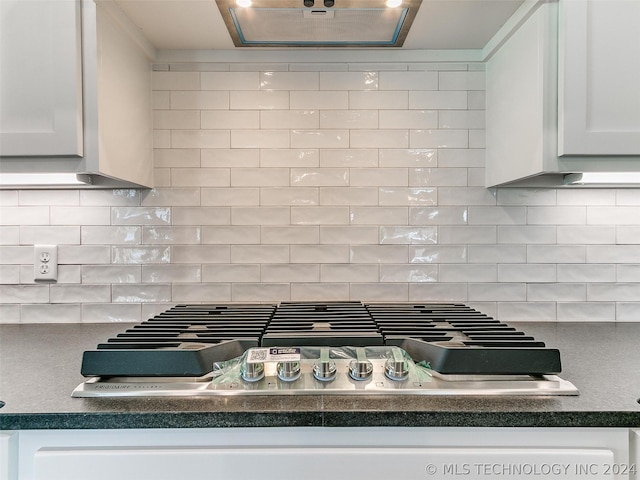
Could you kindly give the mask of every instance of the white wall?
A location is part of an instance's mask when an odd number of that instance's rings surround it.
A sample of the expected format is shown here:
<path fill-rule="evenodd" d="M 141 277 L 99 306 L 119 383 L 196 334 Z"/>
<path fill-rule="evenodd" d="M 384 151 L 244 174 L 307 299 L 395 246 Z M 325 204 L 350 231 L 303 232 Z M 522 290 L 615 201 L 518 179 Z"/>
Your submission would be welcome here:
<path fill-rule="evenodd" d="M 0 191 L 0 314 L 2 322 L 75 322 L 138 321 L 179 302 L 276 302 L 285 300 L 444 301 L 463 302 L 506 321 L 637 321 L 640 308 L 640 194 L 639 190 L 484 189 L 484 74 L 482 64 L 389 63 L 385 64 L 249 64 L 203 63 L 157 65 L 154 73 L 156 189 L 149 191 Z M 34 285 L 32 277 L 33 243 L 59 244 L 60 278 L 56 285 Z"/>

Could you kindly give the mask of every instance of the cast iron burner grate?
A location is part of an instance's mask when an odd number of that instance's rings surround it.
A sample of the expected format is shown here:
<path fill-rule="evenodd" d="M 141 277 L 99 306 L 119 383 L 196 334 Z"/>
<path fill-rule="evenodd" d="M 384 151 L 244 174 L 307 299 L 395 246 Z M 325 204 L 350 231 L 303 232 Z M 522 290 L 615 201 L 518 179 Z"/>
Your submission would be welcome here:
<path fill-rule="evenodd" d="M 428 362 L 433 370 L 442 374 L 521 374 L 532 375 L 555 374 L 561 371 L 559 350 L 546 348 L 545 344 L 508 325 L 461 304 L 438 303 L 430 304 L 364 304 L 360 302 L 286 302 L 278 305 L 241 305 L 237 304 L 179 305 L 135 326 L 99 345 L 96 350 L 84 352 L 81 371 L 84 376 L 119 377 L 200 377 L 210 372 L 214 363 L 228 360 L 240 356 L 249 348 L 259 346 L 315 346 L 351 347 L 390 345 L 402 347 L 416 362 Z"/>

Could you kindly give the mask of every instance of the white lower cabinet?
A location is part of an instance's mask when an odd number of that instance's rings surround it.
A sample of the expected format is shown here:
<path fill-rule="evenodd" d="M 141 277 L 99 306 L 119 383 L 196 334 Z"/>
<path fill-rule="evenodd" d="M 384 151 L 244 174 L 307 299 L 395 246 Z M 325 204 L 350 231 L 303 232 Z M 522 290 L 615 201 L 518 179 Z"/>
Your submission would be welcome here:
<path fill-rule="evenodd" d="M 308 480 L 370 480 L 396 478 L 407 480 L 441 479 L 459 477 L 470 479 L 630 479 L 630 444 L 638 433 L 623 429 L 583 428 L 566 429 L 552 428 L 365 428 L 296 428 L 193 429 L 56 431 L 24 431 L 19 433 L 18 478 L 22 480 L 69 480 L 84 479 L 155 480 L 189 478 L 278 480 L 292 477 Z"/>

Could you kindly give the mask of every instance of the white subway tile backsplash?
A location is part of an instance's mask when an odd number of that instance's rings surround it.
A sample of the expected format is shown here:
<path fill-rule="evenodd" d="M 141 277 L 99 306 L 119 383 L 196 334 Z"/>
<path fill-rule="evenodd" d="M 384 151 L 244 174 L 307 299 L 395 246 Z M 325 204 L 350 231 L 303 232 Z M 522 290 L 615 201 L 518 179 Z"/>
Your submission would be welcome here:
<path fill-rule="evenodd" d="M 142 268 L 142 283 L 191 283 L 200 282 L 202 278 L 201 266 L 197 265 L 184 265 L 173 264 L 169 265 L 144 265 Z"/>
<path fill-rule="evenodd" d="M 202 283 L 200 284 L 178 284 L 173 286 L 171 297 L 171 301 L 178 303 L 204 303 L 227 302 L 232 300 L 230 284 Z"/>
<path fill-rule="evenodd" d="M 341 186 L 346 186 L 350 184 L 349 174 L 349 170 L 345 168 L 292 168 L 290 171 L 290 184 L 295 187 L 310 186 L 316 187 Z"/>
<path fill-rule="evenodd" d="M 16 225 L 20 226 L 25 225 L 48 225 L 50 220 L 49 207 L 47 206 L 8 206 L 0 205 L 0 225 Z"/>
<path fill-rule="evenodd" d="M 351 264 L 324 264 L 320 266 L 320 281 L 325 282 L 346 282 L 350 283 L 365 282 L 369 282 L 376 283 L 379 279 L 380 271 L 380 267 L 377 265 Z"/>
<path fill-rule="evenodd" d="M 438 243 L 443 244 L 493 244 L 497 243 L 497 226 L 438 226 Z"/>
<path fill-rule="evenodd" d="M 173 226 L 169 227 L 143 227 L 143 244 L 199 244 L 201 241 L 200 227 L 178 227 Z"/>
<path fill-rule="evenodd" d="M 256 71 L 251 71 L 247 72 L 204 72 L 200 74 L 201 78 L 201 86 L 202 90 L 216 90 L 231 91 L 238 90 L 247 91 L 258 90 L 260 87 L 260 74 Z"/>
<path fill-rule="evenodd" d="M 382 129 L 433 129 L 438 128 L 438 112 L 434 110 L 381 110 L 379 114 L 379 127 Z M 470 128 L 468 127 L 460 127 L 463 128 Z"/>
<path fill-rule="evenodd" d="M 638 225 L 640 222 L 640 206 L 591 206 L 586 208 L 586 223 L 590 225 Z"/>
<path fill-rule="evenodd" d="M 350 72 L 320 72 L 320 90 L 330 90 L 334 91 L 351 90 L 378 90 L 378 73 L 368 71 Z"/>
<path fill-rule="evenodd" d="M 470 186 L 468 187 L 444 187 L 438 188 L 438 204 L 443 205 L 496 205 L 495 191 L 481 187 Z M 458 175 L 458 180 L 460 180 L 460 175 Z M 466 171 L 469 172 L 470 168 Z"/>
<path fill-rule="evenodd" d="M 282 108 L 290 108 L 294 110 L 328 110 L 361 109 L 359 110 L 375 108 L 371 106 L 366 106 L 362 108 L 357 108 L 349 104 L 349 92 L 345 91 L 292 91 L 289 93 L 290 105 Z"/>
<path fill-rule="evenodd" d="M 230 263 L 230 249 L 229 245 L 194 245 L 192 246 L 175 246 L 171 247 L 171 261 L 175 263 L 194 263 L 198 264 L 217 263 Z M 170 263 L 168 261 L 164 263 Z"/>
<path fill-rule="evenodd" d="M 349 209 L 345 207 L 317 206 L 319 207 L 291 207 L 290 213 L 291 215 L 290 223 L 293 225 L 345 225 L 349 224 Z"/>
<path fill-rule="evenodd" d="M 498 281 L 497 265 L 493 264 L 444 264 L 439 266 L 438 281 L 456 283 L 471 282 L 494 283 Z"/>
<path fill-rule="evenodd" d="M 171 91 L 169 103 L 170 108 L 176 110 L 225 110 L 229 108 L 229 91 Z"/>
<path fill-rule="evenodd" d="M 141 314 L 141 305 L 137 303 L 125 304 L 103 303 L 85 303 L 81 305 L 82 307 L 82 323 L 102 323 L 125 322 L 139 322 L 151 317 L 152 315 L 145 316 Z"/>
<path fill-rule="evenodd" d="M 254 63 L 200 62 L 156 65 L 153 73 L 155 189 L 0 190 L 0 322 L 95 322 L 138 321 L 163 311 L 176 303 L 273 302 L 292 300 L 442 301 L 462 302 L 505 321 L 638 321 L 640 281 L 640 189 L 484 188 L 485 126 L 484 64 L 455 62 Z M 59 244 L 59 276 L 57 284 L 36 284 L 33 279 L 33 247 L 35 243 Z"/>
<path fill-rule="evenodd" d="M 345 283 L 325 283 L 313 284 L 304 283 L 300 284 L 291 284 L 291 301 L 343 301 L 349 299 L 349 284 Z"/>
<path fill-rule="evenodd" d="M 79 304 L 27 304 L 21 306 L 21 315 L 23 319 L 23 323 L 37 324 L 44 323 L 80 323 L 82 320 L 82 310 Z"/>
<path fill-rule="evenodd" d="M 232 129 L 258 129 L 261 125 L 261 112 L 249 110 L 235 111 L 212 110 L 210 111 L 202 111 L 199 126 L 194 128 L 227 130 Z"/>
<path fill-rule="evenodd" d="M 50 223 L 53 225 L 109 225 L 111 221 L 111 207 L 84 207 L 50 206 Z"/>
<path fill-rule="evenodd" d="M 296 167 L 308 167 L 306 168 L 318 167 L 320 162 L 319 157 L 319 149 L 313 148 L 305 149 L 262 149 L 260 152 L 260 167 L 278 167 L 287 168 Z"/>
<path fill-rule="evenodd" d="M 438 267 L 434 265 L 409 265 L 405 264 L 397 265 L 380 265 L 380 281 L 383 282 L 393 283 L 397 282 L 406 283 L 413 283 L 434 282 L 438 281 Z"/>
<path fill-rule="evenodd" d="M 291 211 L 289 207 L 233 207 L 231 213 L 231 223 L 234 225 L 286 225 L 290 223 L 291 215 Z"/>
<path fill-rule="evenodd" d="M 154 71 L 152 74 L 152 88 L 154 91 L 163 90 L 200 90 L 200 74 L 196 72 L 174 72 Z"/>
<path fill-rule="evenodd" d="M 556 266 L 549 264 L 498 264 L 498 282 L 516 282 L 539 283 L 550 283 L 558 281 L 562 281 L 556 273 Z"/>
<path fill-rule="evenodd" d="M 285 168 L 236 168 L 231 170 L 231 187 L 263 187 L 289 186 L 289 169 Z"/>
<path fill-rule="evenodd" d="M 25 226 L 20 228 L 19 237 L 19 243 L 23 245 L 36 244 L 80 244 L 80 226 Z"/>
<path fill-rule="evenodd" d="M 81 265 L 88 264 L 106 264 L 110 263 L 111 253 L 111 248 L 118 248 L 105 245 L 86 245 L 74 246 L 60 245 L 58 249 L 58 262 L 61 264 Z"/>
<path fill-rule="evenodd" d="M 0 226 L 0 245 L 16 245 L 20 244 L 20 229 L 25 227 L 13 226 Z"/>
<path fill-rule="evenodd" d="M 75 206 L 79 205 L 79 192 L 76 190 L 24 190 L 13 192 L 17 194 L 11 201 L 5 201 L 5 198 L 9 200 L 8 196 L 4 198 L 0 198 L 0 204 L 5 205 L 16 205 L 27 206 L 44 205 Z"/>
<path fill-rule="evenodd" d="M 396 263 L 406 263 L 409 257 L 408 246 L 402 245 L 357 245 L 349 247 L 349 263 L 377 263 L 381 264 Z"/>
<path fill-rule="evenodd" d="M 557 242 L 560 244 L 604 244 L 627 243 L 636 243 L 635 239 L 629 242 L 624 241 L 625 234 L 621 234 L 620 228 L 618 231 L 618 241 L 616 242 L 616 226 L 567 226 L 559 225 L 557 228 Z"/>
<path fill-rule="evenodd" d="M 408 284 L 396 283 L 379 283 L 351 283 L 350 288 L 350 299 L 366 302 L 408 302 Z"/>
<path fill-rule="evenodd" d="M 438 205 L 438 191 L 436 188 L 422 187 L 414 187 L 410 188 L 398 187 L 379 187 L 379 204 L 382 206 L 397 206 L 420 205 Z"/>
<path fill-rule="evenodd" d="M 106 265 L 83 265 L 81 268 L 81 280 L 83 284 L 103 284 L 107 283 L 111 284 L 128 283 L 140 283 L 142 278 L 140 266 Z"/>
<path fill-rule="evenodd" d="M 438 206 L 434 207 L 410 207 L 409 212 L 409 225 L 464 225 L 468 223 L 468 209 L 465 207 L 443 207 Z"/>
<path fill-rule="evenodd" d="M 527 263 L 527 247 L 524 245 L 469 245 L 468 249 L 469 263 L 494 263 L 498 264 L 509 263 Z"/>
<path fill-rule="evenodd" d="M 285 128 L 294 129 L 316 129 L 320 128 L 320 113 L 316 110 L 264 110 L 259 113 L 259 127 L 263 129 L 281 129 Z M 230 128 L 258 128 L 250 125 L 244 127 L 240 126 L 233 126 Z M 333 128 L 343 128 L 334 126 Z"/>
<path fill-rule="evenodd" d="M 51 285 L 50 290 L 50 300 L 52 304 L 63 303 L 102 303 L 112 301 L 111 285 Z M 137 284 L 132 287 L 137 289 Z"/>
<path fill-rule="evenodd" d="M 171 251 L 169 246 L 157 247 L 148 247 L 138 246 L 134 247 L 124 246 L 112 246 L 111 264 L 146 264 L 169 263 L 171 259 Z"/>
<path fill-rule="evenodd" d="M 444 71 L 439 73 L 439 90 L 460 90 L 464 91 L 469 90 L 485 90 L 485 76 L 483 71 L 455 72 L 448 72 Z"/>
<path fill-rule="evenodd" d="M 425 127 L 418 127 L 421 128 L 459 129 L 485 129 L 485 115 L 484 111 L 466 110 L 444 110 L 438 113 L 438 121 L 437 126 Z"/>
<path fill-rule="evenodd" d="M 201 166 L 206 168 L 219 167 L 258 167 L 260 163 L 260 150 L 256 148 L 245 148 L 247 149 L 237 148 L 230 149 L 224 148 L 217 148 L 213 149 L 201 149 Z"/>
<path fill-rule="evenodd" d="M 166 140 L 163 140 L 162 145 L 155 145 L 156 148 L 230 148 L 230 132 L 225 130 L 171 130 L 169 135 L 170 137 L 170 142 L 167 146 Z"/>
<path fill-rule="evenodd" d="M 259 244 L 261 237 L 261 228 L 255 225 L 245 226 L 228 226 L 214 226 L 202 227 L 202 244 L 228 245 L 233 244 Z"/>
<path fill-rule="evenodd" d="M 287 72 L 270 71 L 260 73 L 260 90 L 318 90 L 320 85 L 320 74 L 316 72 Z"/>
<path fill-rule="evenodd" d="M 265 226 L 261 227 L 261 244 L 276 244 L 280 245 L 293 244 L 315 244 L 319 243 L 319 226 L 299 226 Z"/>
<path fill-rule="evenodd" d="M 277 129 L 269 130 L 231 130 L 231 148 L 288 148 L 290 145 L 296 147 L 290 141 L 289 130 Z"/>
<path fill-rule="evenodd" d="M 325 263 L 349 263 L 349 247 L 346 245 L 292 245 L 290 253 L 290 263 L 316 263 L 320 264 Z"/>
<path fill-rule="evenodd" d="M 328 129 L 332 128 L 337 129 L 374 129 L 379 127 L 379 115 L 378 110 L 322 110 L 320 113 L 320 119 L 319 128 Z M 314 127 L 303 127 L 301 128 L 312 128 Z"/>
<path fill-rule="evenodd" d="M 556 243 L 556 226 L 518 225 L 513 226 L 505 225 L 499 225 L 497 228 L 498 244 L 552 244 Z"/>
<path fill-rule="evenodd" d="M 467 170 L 462 168 L 415 168 L 409 170 L 409 186 L 466 186 L 467 182 Z"/>
<path fill-rule="evenodd" d="M 290 130 L 290 143 L 292 148 L 345 148 L 349 146 L 349 130 L 331 129 L 321 130 Z"/>
<path fill-rule="evenodd" d="M 557 316 L 559 321 L 564 321 L 569 322 L 573 321 L 580 322 L 614 322 L 616 319 L 616 304 L 613 302 L 599 302 L 592 301 L 588 302 L 557 302 Z"/>
<path fill-rule="evenodd" d="M 413 72 L 381 72 L 379 78 L 379 90 L 405 90 L 409 91 L 434 90 L 438 90 L 438 73 L 434 71 L 417 71 Z"/>
<path fill-rule="evenodd" d="M 587 256 L 585 247 L 574 245 L 569 246 L 559 245 L 529 245 L 527 248 L 527 262 L 530 263 L 585 263 Z"/>
<path fill-rule="evenodd" d="M 378 205 L 378 189 L 374 187 L 345 187 L 340 186 L 336 187 L 320 187 L 320 205 L 340 205 L 344 206 L 353 205 Z"/>
<path fill-rule="evenodd" d="M 210 264 L 202 266 L 202 281 L 206 283 L 233 283 L 256 282 L 260 282 L 260 265 L 238 264 L 225 265 L 227 264 L 217 265 Z"/>
<path fill-rule="evenodd" d="M 261 188 L 260 200 L 260 204 L 264 206 L 277 205 L 317 205 L 319 202 L 319 193 L 317 188 L 289 187 L 275 187 L 273 188 L 267 187 L 265 188 Z"/>
<path fill-rule="evenodd" d="M 424 246 L 411 246 L 409 249 L 409 263 L 430 263 L 435 264 L 458 263 L 467 263 L 468 255 L 468 246 L 448 246 L 444 245 L 430 246 Z"/>
<path fill-rule="evenodd" d="M 196 168 L 201 166 L 201 156 L 200 149 L 156 149 L 154 152 L 154 165 L 157 167 L 187 167 Z"/>
<path fill-rule="evenodd" d="M 461 110 L 467 109 L 467 92 L 463 91 L 410 91 L 408 99 L 408 109 L 446 110 L 450 109 Z"/>
<path fill-rule="evenodd" d="M 436 149 L 379 149 L 379 167 L 436 167 L 438 157 Z"/>
<path fill-rule="evenodd" d="M 434 244 L 438 243 L 437 227 L 418 227 L 414 226 L 410 227 L 390 226 L 380 226 L 380 238 L 379 240 L 380 244 Z"/>
<path fill-rule="evenodd" d="M 464 302 L 469 299 L 468 292 L 468 287 L 466 283 L 411 283 L 409 286 L 409 302 Z"/>
<path fill-rule="evenodd" d="M 562 282 L 615 282 L 617 278 L 615 265 L 601 264 L 557 264 L 557 281 Z M 619 278 L 618 281 L 626 281 Z"/>
<path fill-rule="evenodd" d="M 379 231 L 377 226 L 321 226 L 319 229 L 319 243 L 324 244 L 329 244 L 338 245 L 345 244 L 349 245 L 368 244 L 374 245 L 378 244 Z"/>
<path fill-rule="evenodd" d="M 279 299 L 279 301 L 287 301 L 291 299 L 291 288 L 289 283 L 241 283 L 237 284 L 233 284 L 230 299 L 235 302 L 270 302 L 274 299 Z"/>
<path fill-rule="evenodd" d="M 421 130 L 423 129 L 410 130 L 410 147 L 413 148 L 465 148 L 470 147 L 469 142 L 469 130 L 451 129 L 444 130 L 431 129 Z"/>
<path fill-rule="evenodd" d="M 350 91 L 348 95 L 349 104 L 349 108 L 355 110 L 377 109 L 378 110 L 389 110 L 406 109 L 408 106 L 408 92 L 404 91 Z"/>
<path fill-rule="evenodd" d="M 261 281 L 269 283 L 299 283 L 320 282 L 320 265 L 316 264 L 275 264 L 271 265 L 261 265 Z"/>

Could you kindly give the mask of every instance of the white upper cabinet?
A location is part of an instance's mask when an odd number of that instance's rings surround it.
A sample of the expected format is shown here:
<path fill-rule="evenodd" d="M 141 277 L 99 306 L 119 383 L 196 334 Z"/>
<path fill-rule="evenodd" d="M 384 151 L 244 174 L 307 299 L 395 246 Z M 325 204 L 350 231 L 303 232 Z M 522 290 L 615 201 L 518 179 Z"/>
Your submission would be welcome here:
<path fill-rule="evenodd" d="M 560 4 L 559 19 L 559 126 L 558 155 L 640 155 L 640 0 L 566 0 Z"/>
<path fill-rule="evenodd" d="M 556 168 L 557 95 L 556 68 L 557 34 L 557 4 L 550 3 L 541 5 L 486 63 L 486 185 L 489 187 L 531 177 Z"/>
<path fill-rule="evenodd" d="M 561 0 L 548 2 L 538 1 L 486 63 L 487 86 L 486 107 L 487 138 L 486 153 L 486 186 L 510 185 L 517 186 L 561 186 L 567 173 L 640 171 L 640 13 L 640 0 Z"/>
<path fill-rule="evenodd" d="M 1 0 L 1 77 L 0 169 L 4 177 L 0 188 L 16 188 L 6 180 L 14 174 L 45 174 L 50 177 L 63 172 L 77 176 L 91 187 L 149 187 L 153 184 L 151 62 L 154 53 L 153 48 L 113 2 L 97 2 L 93 0 Z M 40 184 L 19 183 L 20 187 L 41 188 Z"/>
<path fill-rule="evenodd" d="M 82 118 L 81 15 L 79 2 L 54 0 L 40 1 L 16 0 L 1 0 L 0 5 L 0 57 L 2 64 L 0 71 L 0 154 L 7 156 L 55 156 L 64 155 L 79 156 L 83 155 Z"/>

